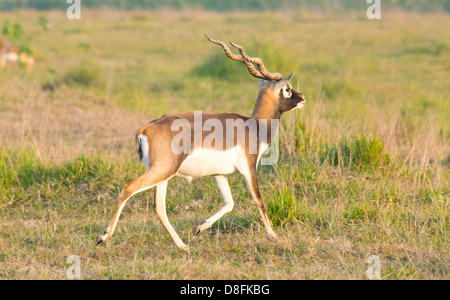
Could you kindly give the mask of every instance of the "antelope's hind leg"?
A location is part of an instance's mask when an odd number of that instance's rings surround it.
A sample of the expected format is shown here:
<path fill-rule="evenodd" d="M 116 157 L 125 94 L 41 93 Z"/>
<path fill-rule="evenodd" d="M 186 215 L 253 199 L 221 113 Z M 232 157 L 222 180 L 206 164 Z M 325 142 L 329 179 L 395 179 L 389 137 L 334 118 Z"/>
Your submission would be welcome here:
<path fill-rule="evenodd" d="M 113 234 L 115 230 L 121 213 L 126 203 L 133 195 L 151 188 L 160 183 L 167 180 L 167 178 L 160 178 L 160 176 L 155 176 L 150 169 L 147 173 L 137 179 L 125 184 L 121 192 L 113 215 L 107 228 L 104 233 L 96 238 L 96 246 L 110 238 Z"/>
<path fill-rule="evenodd" d="M 188 248 L 181 239 L 176 232 L 169 221 L 167 216 L 166 209 L 166 193 L 168 181 L 165 181 L 158 184 L 155 189 L 154 209 L 158 217 L 165 228 L 177 246 L 183 250 L 187 250 Z"/>
<path fill-rule="evenodd" d="M 215 222 L 221 218 L 226 214 L 232 211 L 234 204 L 231 192 L 228 181 L 227 176 L 220 175 L 216 175 L 214 178 L 217 186 L 222 196 L 224 203 L 223 207 L 215 214 L 211 217 L 209 219 L 205 220 L 200 224 L 194 226 L 193 231 L 194 236 L 198 234 L 208 228 L 212 226 Z"/>

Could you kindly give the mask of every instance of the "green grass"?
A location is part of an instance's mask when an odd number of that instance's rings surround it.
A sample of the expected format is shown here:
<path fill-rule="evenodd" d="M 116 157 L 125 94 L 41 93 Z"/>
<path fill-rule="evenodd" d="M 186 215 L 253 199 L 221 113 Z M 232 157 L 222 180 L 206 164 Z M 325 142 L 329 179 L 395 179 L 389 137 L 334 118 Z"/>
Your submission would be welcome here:
<path fill-rule="evenodd" d="M 343 138 L 334 145 L 330 145 L 326 144 L 323 146 L 324 150 L 321 154 L 322 163 L 326 161 L 331 165 L 336 166 L 341 166 L 349 168 L 355 167 L 364 168 L 375 168 L 379 167 L 383 158 L 383 142 L 375 138 L 369 139 L 365 136 L 360 137 Z M 389 160 L 388 156 L 384 156 L 384 160 Z"/>
<path fill-rule="evenodd" d="M 82 22 L 69 21 L 57 11 L 1 13 L 1 17 L 22 24 L 26 41 L 37 61 L 32 74 L 20 68 L 4 69 L 0 76 L 0 279 L 65 279 L 69 255 L 79 255 L 84 279 L 366 279 L 366 258 L 373 254 L 381 257 L 381 279 L 445 279 L 449 277 L 450 122 L 448 116 L 450 95 L 447 82 L 449 75 L 448 28 L 449 16 L 440 14 L 424 15 L 399 12 L 383 14 L 381 22 L 368 21 L 358 13 L 338 14 L 310 12 L 271 13 L 239 12 L 227 13 L 170 11 L 154 12 L 84 11 Z M 170 180 L 167 198 L 169 218 L 182 239 L 191 246 L 188 254 L 177 249 L 153 212 L 153 192 L 137 194 L 126 204 L 113 239 L 96 248 L 93 241 L 106 227 L 123 184 L 142 174 L 145 168 L 138 164 L 133 135 L 140 126 L 161 115 L 194 110 L 251 114 L 259 83 L 243 67 L 228 60 L 221 49 L 205 40 L 203 33 L 225 41 L 230 40 L 245 46 L 249 55 L 262 57 L 269 71 L 285 74 L 296 71 L 292 86 L 307 96 L 304 110 L 283 115 L 280 131 L 280 160 L 276 166 L 259 166 L 259 183 L 269 216 L 281 240 L 275 243 L 268 240 L 257 210 L 241 175 L 229 176 L 235 204 L 234 210 L 201 235 L 192 238 L 192 226 L 218 211 L 222 201 L 212 178 L 199 178 L 189 185 L 181 178 Z M 43 14 L 53 26 L 49 31 L 36 24 Z"/>

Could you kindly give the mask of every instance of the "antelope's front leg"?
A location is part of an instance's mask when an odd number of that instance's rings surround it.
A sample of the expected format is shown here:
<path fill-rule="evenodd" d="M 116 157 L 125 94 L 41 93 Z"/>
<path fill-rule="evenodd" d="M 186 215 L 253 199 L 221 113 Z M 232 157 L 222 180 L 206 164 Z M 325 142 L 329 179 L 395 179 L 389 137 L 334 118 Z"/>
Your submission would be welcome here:
<path fill-rule="evenodd" d="M 266 212 L 264 203 L 258 185 L 256 172 L 256 168 L 250 168 L 249 173 L 247 174 L 243 174 L 253 199 L 259 211 L 264 225 L 268 236 L 271 239 L 276 240 L 279 238 L 273 230 L 271 223 L 268 217 Z"/>
<path fill-rule="evenodd" d="M 222 196 L 224 203 L 223 207 L 214 215 L 200 224 L 194 226 L 193 231 L 194 236 L 198 234 L 208 228 L 212 226 L 215 222 L 221 218 L 226 214 L 232 211 L 234 204 L 231 192 L 228 181 L 227 176 L 220 175 L 216 175 L 214 178 L 217 186 Z"/>

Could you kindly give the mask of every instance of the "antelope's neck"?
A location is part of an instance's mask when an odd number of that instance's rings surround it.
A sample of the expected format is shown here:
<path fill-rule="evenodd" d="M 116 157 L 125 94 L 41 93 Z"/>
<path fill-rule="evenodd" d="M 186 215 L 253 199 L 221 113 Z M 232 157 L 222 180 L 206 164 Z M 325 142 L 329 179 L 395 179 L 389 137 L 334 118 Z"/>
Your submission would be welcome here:
<path fill-rule="evenodd" d="M 259 130 L 264 130 L 267 134 L 267 144 L 270 145 L 271 141 L 277 130 L 279 125 L 281 114 L 279 108 L 278 102 L 272 93 L 266 90 L 262 90 L 259 94 L 251 117 L 256 120 L 259 125 Z"/>
<path fill-rule="evenodd" d="M 275 97 L 272 91 L 269 91 L 269 89 L 262 89 L 259 93 L 252 115 L 252 118 L 257 119 L 255 120 L 262 119 L 268 119 L 266 120 L 275 119 L 280 119 L 281 115 L 279 107 L 279 103 Z"/>

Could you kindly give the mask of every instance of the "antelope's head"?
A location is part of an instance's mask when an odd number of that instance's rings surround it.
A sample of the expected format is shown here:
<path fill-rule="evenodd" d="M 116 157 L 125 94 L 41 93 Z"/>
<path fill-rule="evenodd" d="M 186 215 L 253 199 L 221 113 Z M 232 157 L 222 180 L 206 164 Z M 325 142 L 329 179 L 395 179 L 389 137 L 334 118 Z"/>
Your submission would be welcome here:
<path fill-rule="evenodd" d="M 260 94 L 262 88 L 265 88 L 267 94 L 268 93 L 273 92 L 274 97 L 279 105 L 279 109 L 281 113 L 294 110 L 299 109 L 303 107 L 305 103 L 305 99 L 304 95 L 299 92 L 295 91 L 292 87 L 290 81 L 294 74 L 293 72 L 285 78 L 275 81 L 269 82 L 263 79 L 260 79 Z"/>
<path fill-rule="evenodd" d="M 274 73 L 268 72 L 260 58 L 256 57 L 249 57 L 246 53 L 244 48 L 240 45 L 230 42 L 231 45 L 239 50 L 240 55 L 233 54 L 225 43 L 221 41 L 212 39 L 206 35 L 205 35 L 207 39 L 213 43 L 220 45 L 224 49 L 225 53 L 230 59 L 241 62 L 245 64 L 250 74 L 255 77 L 260 79 L 259 84 L 259 91 L 258 100 L 255 109 L 273 110 L 282 113 L 304 107 L 305 101 L 305 97 L 300 93 L 293 89 L 290 81 L 294 74 L 293 72 L 285 78 L 279 73 Z"/>

